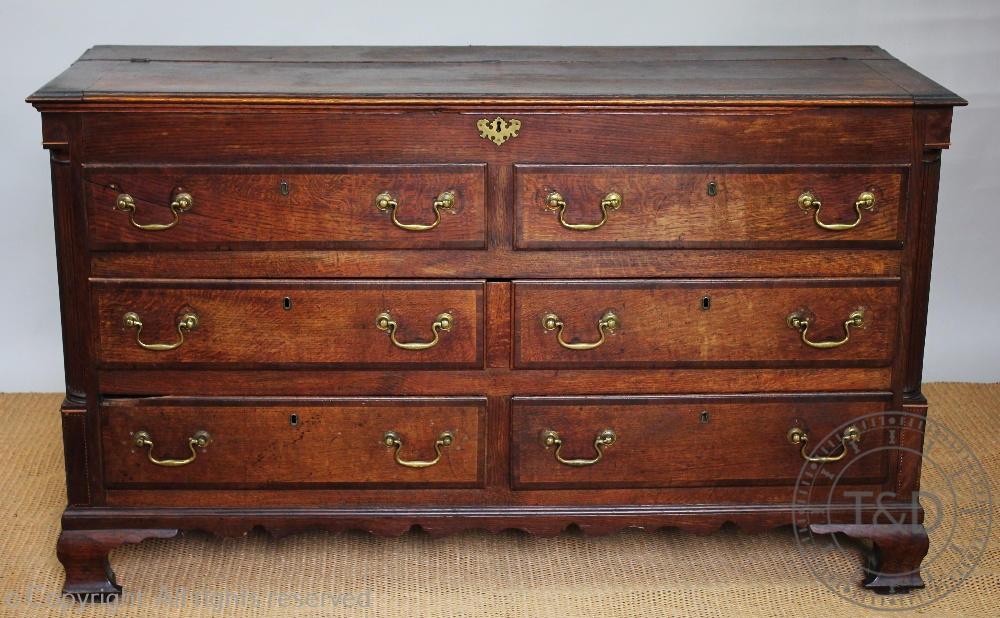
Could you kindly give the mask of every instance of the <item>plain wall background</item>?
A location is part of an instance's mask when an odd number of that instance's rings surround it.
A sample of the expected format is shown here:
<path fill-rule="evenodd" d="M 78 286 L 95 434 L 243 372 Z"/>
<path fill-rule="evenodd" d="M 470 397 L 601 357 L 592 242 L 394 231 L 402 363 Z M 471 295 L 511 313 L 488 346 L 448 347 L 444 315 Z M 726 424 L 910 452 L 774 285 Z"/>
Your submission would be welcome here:
<path fill-rule="evenodd" d="M 23 99 L 95 44 L 418 45 L 655 45 L 876 44 L 970 101 L 970 106 L 955 110 L 951 150 L 944 153 L 924 371 L 924 380 L 1000 381 L 1000 234 L 1000 160 L 1000 2 L 990 0 L 942 2 L 938 0 L 850 1 L 631 1 L 506 0 L 502 2 L 377 0 L 370 2 L 324 0 L 267 2 L 192 0 L 149 2 L 49 0 L 0 0 L 0 89 L 0 168 L 4 182 L 0 231 L 0 326 L 0 391 L 59 391 L 63 389 L 61 347 L 48 156 L 40 147 L 40 117 Z"/>

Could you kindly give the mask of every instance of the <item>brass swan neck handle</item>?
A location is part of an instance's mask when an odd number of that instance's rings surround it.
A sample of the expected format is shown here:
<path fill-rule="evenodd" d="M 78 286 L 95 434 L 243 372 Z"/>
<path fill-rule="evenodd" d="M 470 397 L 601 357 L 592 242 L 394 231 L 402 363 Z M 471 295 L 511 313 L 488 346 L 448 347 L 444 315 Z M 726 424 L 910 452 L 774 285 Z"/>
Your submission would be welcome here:
<path fill-rule="evenodd" d="M 557 330 L 556 337 L 558 342 L 562 347 L 573 350 L 590 350 L 598 347 L 605 342 L 607 333 L 613 333 L 620 325 L 620 319 L 617 314 L 609 310 L 602 315 L 598 322 L 597 326 L 599 333 L 599 338 L 596 342 L 588 343 L 573 343 L 564 341 L 562 337 L 564 327 L 564 323 L 555 313 L 549 313 L 542 317 L 542 327 L 548 331 Z"/>
<path fill-rule="evenodd" d="M 389 312 L 382 312 L 376 316 L 376 327 L 380 330 L 387 332 L 393 344 L 401 349 L 412 350 L 423 350 L 433 347 L 438 344 L 440 337 L 440 331 L 450 331 L 454 323 L 454 317 L 449 313 L 445 312 L 438 315 L 431 326 L 433 337 L 432 341 L 428 342 L 401 342 L 397 340 L 395 334 L 399 324 L 392 318 Z"/>
<path fill-rule="evenodd" d="M 141 340 L 141 336 L 143 323 L 139 315 L 135 312 L 130 311 L 123 315 L 123 325 L 127 328 L 136 328 L 136 341 L 138 345 L 144 349 L 154 351 L 167 351 L 175 349 L 181 346 L 185 340 L 185 331 L 193 331 L 199 326 L 199 317 L 193 313 L 186 313 L 179 318 L 177 325 L 177 329 L 179 336 L 178 340 L 173 343 L 146 343 Z"/>
<path fill-rule="evenodd" d="M 557 432 L 550 430 L 544 430 L 541 435 L 543 444 L 546 448 L 557 447 L 554 454 L 557 461 L 564 465 L 578 467 L 594 465 L 601 461 L 603 457 L 603 448 L 611 445 L 615 443 L 617 439 L 616 433 L 611 429 L 603 429 L 596 437 L 593 444 L 596 452 L 596 457 L 589 459 L 566 459 L 561 456 L 561 450 L 563 443 Z"/>
<path fill-rule="evenodd" d="M 399 434 L 391 430 L 384 433 L 382 441 L 386 447 L 394 449 L 393 454 L 395 462 L 402 466 L 412 468 L 424 468 L 432 466 L 438 463 L 442 456 L 442 449 L 451 446 L 454 441 L 454 434 L 449 431 L 442 432 L 434 444 L 436 455 L 434 459 L 429 461 L 409 460 L 402 460 L 399 455 L 403 442 Z"/>
<path fill-rule="evenodd" d="M 853 229 L 861 223 L 862 217 L 861 209 L 872 211 L 876 203 L 875 195 L 869 191 L 862 192 L 857 199 L 854 205 L 857 217 L 853 223 L 847 224 L 831 224 L 823 223 L 820 219 L 820 211 L 823 204 L 812 193 L 807 191 L 799 196 L 797 202 L 801 209 L 807 211 L 814 209 L 814 221 L 817 226 L 823 229 L 833 231 L 841 231 Z"/>
<path fill-rule="evenodd" d="M 794 312 L 788 315 L 786 319 L 786 323 L 791 329 L 799 331 L 801 339 L 804 343 L 810 347 L 818 349 L 826 349 L 835 348 L 845 344 L 849 341 L 852 327 L 858 328 L 864 326 L 866 319 L 864 310 L 859 309 L 852 312 L 848 317 L 843 324 L 844 332 L 844 336 L 841 340 L 825 341 L 812 341 L 807 336 L 810 323 L 809 319 L 800 312 Z"/>
<path fill-rule="evenodd" d="M 600 203 L 600 207 L 603 214 L 602 220 L 595 224 L 572 224 L 566 221 L 564 216 L 567 204 L 560 193 L 553 191 L 546 196 L 544 201 L 546 209 L 557 212 L 559 221 L 562 226 L 571 230 L 584 231 L 593 230 L 602 227 L 608 220 L 609 214 L 609 210 L 618 210 L 622 205 L 622 197 L 619 193 L 613 192 L 609 192 Z"/>
<path fill-rule="evenodd" d="M 830 463 L 840 461 L 846 457 L 849 442 L 860 443 L 861 439 L 860 431 L 854 424 L 846 427 L 840 439 L 842 449 L 839 454 L 831 456 L 817 456 L 809 455 L 808 451 L 809 437 L 808 433 L 800 427 L 793 427 L 788 430 L 786 434 L 786 438 L 788 442 L 794 445 L 801 445 L 800 453 L 802 458 L 806 461 L 814 463 Z"/>
<path fill-rule="evenodd" d="M 397 218 L 398 201 L 388 192 L 383 192 L 376 196 L 375 201 L 376 207 L 381 211 L 390 213 L 393 224 L 402 229 L 410 231 L 425 231 L 433 229 L 441 223 L 442 218 L 441 213 L 441 209 L 450 210 L 454 208 L 455 204 L 455 194 L 451 191 L 445 191 L 440 194 L 432 204 L 432 207 L 435 214 L 435 221 L 430 224 L 407 224 L 400 222 Z"/>
<path fill-rule="evenodd" d="M 117 210 L 129 213 L 130 224 L 143 231 L 164 231 L 172 228 L 179 223 L 181 214 L 191 209 L 194 204 L 193 196 L 186 192 L 178 192 L 173 197 L 169 207 L 173 215 L 173 220 L 165 224 L 152 223 L 148 224 L 140 224 L 135 220 L 136 206 L 134 198 L 129 193 L 122 193 L 118 195 L 115 206 Z"/>
<path fill-rule="evenodd" d="M 176 459 L 157 459 L 153 454 L 154 443 L 149 432 L 143 430 L 133 433 L 133 444 L 137 447 L 147 449 L 147 457 L 149 461 L 156 465 L 167 467 L 177 467 L 186 465 L 192 463 L 197 457 L 197 453 L 196 448 L 206 448 L 211 440 L 211 436 L 207 431 L 201 430 L 195 432 L 192 436 L 188 438 L 188 445 L 191 454 L 188 458 L 180 460 Z"/>

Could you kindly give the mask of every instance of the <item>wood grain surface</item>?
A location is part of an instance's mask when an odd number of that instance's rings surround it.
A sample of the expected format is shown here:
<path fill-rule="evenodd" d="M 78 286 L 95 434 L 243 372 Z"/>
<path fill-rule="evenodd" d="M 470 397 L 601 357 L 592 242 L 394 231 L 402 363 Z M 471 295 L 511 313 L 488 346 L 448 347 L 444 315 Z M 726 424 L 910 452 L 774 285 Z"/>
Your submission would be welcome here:
<path fill-rule="evenodd" d="M 786 432 L 793 427 L 803 428 L 813 441 L 812 447 L 857 418 L 882 411 L 884 401 L 835 402 L 812 399 L 774 401 L 760 400 L 690 400 L 650 397 L 527 398 L 515 397 L 512 403 L 512 482 L 515 489 L 635 487 L 728 486 L 737 485 L 794 485 L 803 465 L 800 449 L 786 440 Z M 835 464 L 825 466 L 844 484 L 880 482 L 887 471 L 882 430 L 864 432 L 862 451 L 852 452 L 851 467 Z M 565 465 L 555 460 L 554 448 L 545 446 L 541 438 L 544 431 L 556 431 L 563 442 L 561 457 L 591 459 L 595 457 L 594 439 L 605 429 L 613 430 L 617 438 L 612 445 L 603 447 L 603 457 L 596 464 L 578 467 Z M 836 455 L 842 450 L 835 438 L 822 446 L 824 454 Z"/>
<path fill-rule="evenodd" d="M 214 96 L 225 97 L 397 97 L 401 96 L 582 97 L 694 100 L 819 100 L 904 103 L 929 100 L 945 104 L 960 104 L 965 101 L 930 80 L 904 72 L 907 67 L 877 47 L 731 47 L 708 50 L 689 47 L 509 47 L 400 47 L 370 48 L 288 47 L 273 51 L 258 47 L 204 47 L 183 49 L 149 46 L 100 47 L 92 49 L 70 68 L 28 99 L 38 104 L 60 99 L 131 98 Z M 897 73 L 910 77 L 905 89 L 891 77 Z"/>
<path fill-rule="evenodd" d="M 901 205 L 906 185 L 905 168 L 840 168 L 748 169 L 744 167 L 690 166 L 515 166 L 515 247 L 530 249 L 697 247 L 778 247 L 865 243 L 869 246 L 892 248 L 902 244 Z M 797 205 L 797 198 L 808 191 L 822 202 L 820 221 L 824 223 L 854 223 L 857 218 L 855 203 L 864 190 L 875 194 L 875 212 L 862 210 L 861 223 L 851 230 L 829 231 L 814 224 L 813 211 L 805 211 Z M 602 220 L 601 200 L 612 191 L 621 196 L 621 208 L 609 211 L 607 222 L 598 229 L 582 231 L 562 227 L 555 212 L 546 208 L 546 196 L 553 191 L 560 193 L 567 205 L 564 217 L 570 224 L 596 224 Z"/>
<path fill-rule="evenodd" d="M 352 487 L 475 487 L 484 484 L 486 399 L 370 399 L 307 401 L 293 399 L 265 404 L 143 405 L 115 402 L 103 408 L 104 418 L 105 480 L 110 488 L 189 487 L 211 488 Z M 197 458 L 186 466 L 164 467 L 149 462 L 146 449 L 133 445 L 134 433 L 146 430 L 154 441 L 153 455 L 159 459 L 189 457 L 188 437 L 201 430 L 209 433 L 212 439 L 206 447 L 197 449 Z M 395 463 L 392 450 L 381 441 L 386 431 L 396 431 L 403 443 L 398 456 L 403 460 L 434 460 L 434 443 L 444 430 L 454 434 L 454 443 L 444 449 L 439 463 L 426 468 L 410 468 Z"/>
<path fill-rule="evenodd" d="M 890 280 L 825 281 L 767 280 L 723 281 L 571 281 L 553 282 L 514 282 L 514 366 L 519 367 L 612 368 L 662 367 L 691 365 L 796 366 L 879 366 L 891 363 L 898 318 L 898 283 Z M 803 344 L 798 331 L 790 328 L 786 318 L 795 311 L 812 317 L 808 334 L 811 341 L 836 341 L 844 338 L 844 321 L 859 307 L 865 312 L 866 326 L 853 330 L 845 345 L 829 349 L 816 349 Z M 556 332 L 543 329 L 542 317 L 552 312 L 565 322 L 562 338 L 568 343 L 591 343 L 599 339 L 597 323 L 607 310 L 616 313 L 621 325 L 599 347 L 589 350 L 569 350 L 557 343 Z"/>
<path fill-rule="evenodd" d="M 106 366 L 126 364 L 153 366 L 203 365 L 266 366 L 305 364 L 382 367 L 463 368 L 482 367 L 484 354 L 483 327 L 484 282 L 400 282 L 380 281 L 358 282 L 232 282 L 202 283 L 178 281 L 153 283 L 125 281 L 95 284 L 95 317 L 99 340 L 100 360 Z M 198 328 L 186 333 L 184 343 L 172 351 L 145 350 L 136 343 L 136 329 L 122 324 L 126 312 L 136 312 L 143 321 L 142 340 L 146 343 L 171 343 L 178 340 L 177 324 L 179 317 L 191 312 L 199 317 Z M 441 313 L 450 313 L 454 322 L 450 331 L 441 331 L 436 346 L 422 350 L 401 349 L 393 344 L 388 333 L 376 328 L 376 316 L 387 311 L 398 324 L 396 338 L 402 343 L 428 343 L 433 339 L 432 324 Z"/>
<path fill-rule="evenodd" d="M 280 167 L 276 166 L 131 167 L 88 166 L 85 174 L 90 246 L 95 249 L 172 248 L 281 248 L 447 248 L 484 249 L 486 244 L 485 165 L 413 165 L 399 166 Z M 173 217 L 168 205 L 180 190 L 193 196 L 193 206 L 171 230 L 144 231 L 130 224 L 128 213 L 115 209 L 116 199 L 124 192 L 134 197 L 137 223 L 169 223 Z M 442 210 L 441 221 L 434 229 L 418 231 L 404 230 L 393 224 L 390 213 L 377 209 L 375 197 L 386 191 L 397 201 L 396 216 L 402 223 L 429 225 L 435 222 L 434 201 L 445 191 L 454 194 L 454 207 Z"/>

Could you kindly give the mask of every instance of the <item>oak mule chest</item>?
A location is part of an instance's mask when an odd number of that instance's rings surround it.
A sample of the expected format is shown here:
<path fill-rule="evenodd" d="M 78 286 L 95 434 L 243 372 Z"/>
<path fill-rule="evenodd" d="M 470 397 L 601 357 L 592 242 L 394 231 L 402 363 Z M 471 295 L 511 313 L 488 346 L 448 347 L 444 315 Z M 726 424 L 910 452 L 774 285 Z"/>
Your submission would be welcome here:
<path fill-rule="evenodd" d="M 43 145 L 50 150 L 66 375 L 62 412 L 68 495 L 57 552 L 66 570 L 65 592 L 101 598 L 119 591 L 106 557 L 115 546 L 194 529 L 239 536 L 257 525 L 278 534 L 315 527 L 399 535 L 416 525 L 434 535 L 475 528 L 556 534 L 573 524 L 595 535 L 627 527 L 673 526 L 704 534 L 730 521 L 749 533 L 791 524 L 873 540 L 865 584 L 882 590 L 915 587 L 928 540 L 919 519 L 899 528 L 869 518 L 877 507 L 905 518 L 919 481 L 921 433 L 885 429 L 896 414 L 925 412 L 920 383 L 940 154 L 948 146 L 952 108 L 965 101 L 875 47 L 643 48 L 140 47 L 97 46 L 27 100 L 42 113 Z M 792 495 L 808 467 L 830 470 L 812 489 L 822 500 L 798 504 Z M 858 492 L 893 496 L 879 505 L 856 501 Z M 894 457 L 883 447 L 896 442 L 916 452 Z"/>

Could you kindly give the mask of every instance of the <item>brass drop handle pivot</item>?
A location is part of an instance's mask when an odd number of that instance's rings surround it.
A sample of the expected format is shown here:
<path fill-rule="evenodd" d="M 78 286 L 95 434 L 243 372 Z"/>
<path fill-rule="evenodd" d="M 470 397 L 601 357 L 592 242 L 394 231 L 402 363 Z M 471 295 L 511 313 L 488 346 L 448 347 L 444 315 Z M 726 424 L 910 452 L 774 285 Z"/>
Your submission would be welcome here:
<path fill-rule="evenodd" d="M 622 196 L 615 192 L 609 192 L 601 202 L 600 205 L 603 215 L 602 220 L 595 224 L 572 224 L 567 222 L 564 217 L 567 204 L 560 193 L 552 191 L 545 198 L 545 208 L 558 213 L 558 219 L 561 225 L 568 229 L 580 231 L 585 231 L 599 228 L 605 224 L 608 220 L 609 214 L 609 210 L 618 210 L 622 205 Z"/>
<path fill-rule="evenodd" d="M 138 314 L 130 311 L 123 315 L 123 323 L 126 328 L 136 328 L 136 340 L 139 346 L 145 349 L 153 351 L 167 351 L 175 349 L 181 346 L 185 341 L 184 335 L 185 331 L 193 331 L 199 326 L 199 319 L 197 315 L 193 313 L 187 313 L 181 316 L 177 324 L 177 329 L 179 334 L 179 338 L 176 342 L 167 344 L 161 343 L 148 344 L 141 341 L 141 333 L 143 326 L 143 322 Z"/>
<path fill-rule="evenodd" d="M 441 209 L 450 210 L 455 206 L 455 194 L 449 190 L 441 193 L 433 203 L 432 207 L 435 213 L 435 221 L 431 224 L 404 224 L 397 219 L 396 212 L 398 205 L 397 201 L 389 192 L 383 192 L 377 195 L 375 199 L 375 204 L 378 209 L 384 212 L 390 212 L 393 224 L 402 229 L 410 231 L 425 231 L 430 230 L 438 226 L 441 221 Z"/>
<path fill-rule="evenodd" d="M 562 347 L 573 350 L 588 350 L 596 348 L 603 344 L 606 339 L 606 333 L 612 332 L 620 326 L 620 319 L 614 312 L 609 310 L 603 314 L 597 325 L 600 337 L 596 342 L 590 343 L 570 343 L 563 341 L 562 334 L 564 327 L 564 323 L 555 313 L 549 313 L 542 317 L 542 325 L 545 330 L 550 331 L 557 330 L 557 341 Z"/>
<path fill-rule="evenodd" d="M 856 227 L 861 223 L 862 216 L 861 209 L 871 211 L 875 208 L 875 195 L 869 191 L 865 191 L 861 193 L 855 203 L 855 209 L 857 214 L 857 218 L 853 223 L 847 224 L 827 224 L 820 221 L 820 212 L 822 204 L 812 193 L 807 191 L 799 196 L 797 201 L 799 206 L 802 210 L 807 211 L 814 209 L 814 222 L 820 228 L 832 231 L 840 231 L 852 229 Z"/>
<path fill-rule="evenodd" d="M 848 442 L 860 443 L 861 438 L 859 429 L 854 424 L 846 427 L 841 437 L 841 443 L 842 449 L 839 454 L 832 456 L 810 456 L 807 451 L 809 440 L 808 432 L 799 427 L 793 427 L 788 430 L 786 434 L 786 438 L 788 442 L 794 445 L 801 445 L 801 457 L 806 461 L 816 463 L 830 463 L 842 460 L 847 455 L 847 446 Z"/>
<path fill-rule="evenodd" d="M 398 325 L 396 321 L 392 318 L 389 312 L 382 312 L 376 316 L 376 327 L 380 330 L 387 332 L 393 344 L 401 349 L 412 350 L 421 350 L 431 348 L 438 344 L 440 335 L 440 331 L 450 331 L 454 323 L 454 318 L 449 312 L 442 313 L 437 316 L 431 327 L 434 336 L 432 341 L 424 343 L 422 342 L 413 342 L 407 343 L 398 341 L 395 336 Z"/>
<path fill-rule="evenodd" d="M 393 455 L 396 463 L 402 466 L 413 468 L 424 468 L 432 466 L 438 463 L 442 456 L 442 449 L 451 446 L 454 441 L 454 434 L 449 431 L 442 432 L 434 444 L 436 455 L 434 459 L 429 461 L 422 461 L 416 460 L 410 461 L 400 459 L 399 452 L 403 444 L 402 439 L 399 434 L 394 431 L 386 431 L 382 440 L 384 445 L 389 448 L 394 448 Z"/>
<path fill-rule="evenodd" d="M 831 341 L 812 341 L 808 339 L 807 334 L 810 323 L 808 319 L 800 312 L 793 312 L 785 319 L 789 327 L 800 332 L 801 340 L 807 345 L 813 348 L 822 349 L 828 349 L 838 347 L 848 342 L 851 334 L 850 329 L 853 327 L 862 327 L 865 323 L 865 314 L 863 310 L 859 309 L 851 313 L 843 325 L 845 334 L 843 339 Z"/>
<path fill-rule="evenodd" d="M 207 431 L 201 430 L 195 432 L 192 436 L 188 438 L 188 444 L 191 453 L 190 457 L 182 460 L 172 459 L 158 459 L 153 456 L 153 452 L 154 443 L 149 433 L 143 429 L 133 434 L 133 444 L 137 447 L 147 449 L 147 457 L 150 462 L 157 465 L 167 467 L 174 467 L 183 466 L 191 463 L 197 458 L 197 453 L 196 448 L 206 448 L 211 440 L 211 436 Z"/>
<path fill-rule="evenodd" d="M 590 459 L 564 459 L 561 455 L 561 450 L 563 443 L 557 432 L 550 430 L 544 430 L 541 435 L 543 444 L 546 448 L 557 447 L 554 454 L 557 461 L 564 465 L 577 467 L 588 466 L 596 464 L 603 458 L 603 448 L 611 445 L 615 443 L 617 439 L 616 433 L 611 429 L 603 429 L 596 437 L 594 441 L 594 448 L 597 454 L 596 458 Z"/>
<path fill-rule="evenodd" d="M 133 197 L 127 193 L 122 193 L 118 195 L 115 206 L 117 210 L 129 213 L 129 219 L 131 224 L 138 229 L 145 231 L 160 231 L 167 230 L 175 226 L 179 222 L 181 213 L 188 211 L 193 207 L 193 197 L 190 193 L 184 192 L 178 192 L 174 196 L 169 206 L 174 218 L 170 223 L 164 224 L 141 224 L 137 222 L 135 218 L 136 210 L 136 205 Z"/>

